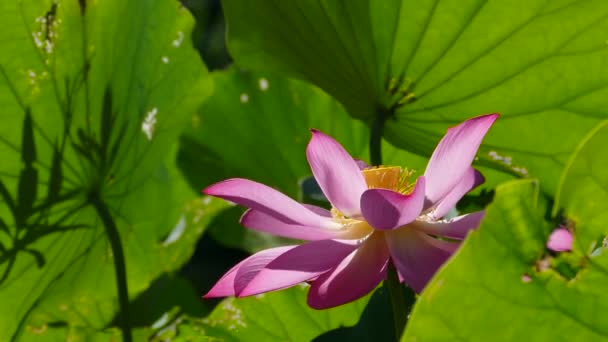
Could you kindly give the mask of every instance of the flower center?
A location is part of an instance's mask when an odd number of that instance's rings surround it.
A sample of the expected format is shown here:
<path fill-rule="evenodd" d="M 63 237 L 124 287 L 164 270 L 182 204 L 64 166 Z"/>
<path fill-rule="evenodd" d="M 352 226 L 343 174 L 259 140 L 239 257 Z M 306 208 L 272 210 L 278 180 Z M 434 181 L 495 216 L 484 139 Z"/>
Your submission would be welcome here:
<path fill-rule="evenodd" d="M 397 166 L 370 167 L 361 171 L 369 189 L 378 188 L 392 190 L 404 194 L 409 194 L 413 191 L 415 184 L 410 184 L 410 180 L 415 171 L 406 169 Z M 382 234 L 382 232 L 374 230 L 368 223 L 364 221 L 362 217 L 347 217 L 336 208 L 332 208 L 331 213 L 334 221 L 340 224 L 345 233 L 340 237 L 350 239 L 365 239 L 373 233 Z"/>
<path fill-rule="evenodd" d="M 410 180 L 415 171 L 399 167 L 399 166 L 382 166 L 378 167 L 371 167 L 361 171 L 367 184 L 369 189 L 378 188 L 392 190 L 404 194 L 409 194 L 413 191 L 415 184 L 410 182 Z"/>

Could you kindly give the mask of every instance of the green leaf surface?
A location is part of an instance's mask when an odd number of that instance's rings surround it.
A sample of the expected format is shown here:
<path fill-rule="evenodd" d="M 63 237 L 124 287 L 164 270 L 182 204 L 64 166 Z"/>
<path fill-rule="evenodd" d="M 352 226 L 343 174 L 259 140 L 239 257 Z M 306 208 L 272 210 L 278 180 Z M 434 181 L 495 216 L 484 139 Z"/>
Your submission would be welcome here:
<path fill-rule="evenodd" d="M 187 11 L 174 1 L 104 1 L 100 2 L 35 0 L 2 2 L 0 6 L 0 99 L 0 157 L 0 303 L 0 341 L 16 339 L 28 330 L 44 328 L 49 319 L 64 324 L 70 319 L 86 329 L 100 330 L 110 323 L 118 308 L 112 252 L 99 218 L 90 203 L 95 198 L 106 204 L 118 228 L 126 259 L 127 279 L 131 296 L 142 291 L 161 273 L 174 270 L 186 261 L 204 228 L 187 219 L 198 216 L 202 223 L 208 220 L 192 208 L 210 212 L 226 208 L 222 202 L 185 203 L 195 197 L 175 167 L 177 137 L 210 88 L 206 70 L 188 40 L 193 23 Z"/>
<path fill-rule="evenodd" d="M 326 332 L 318 336 L 313 340 L 316 342 L 347 341 L 375 341 L 379 342 L 386 341 L 396 341 L 392 310 L 388 310 L 391 305 L 391 300 L 386 282 L 383 285 L 374 292 L 362 313 L 358 322 L 355 326 L 349 327 L 340 327 Z"/>
<path fill-rule="evenodd" d="M 136 291 L 131 291 L 132 295 L 130 307 L 132 326 L 148 326 L 164 312 L 175 307 L 192 314 L 199 314 L 207 309 L 200 306 L 199 295 L 194 292 L 185 281 L 179 278 L 167 278 L 166 273 L 171 273 L 186 262 L 191 256 L 198 240 L 215 217 L 227 208 L 228 204 L 221 200 L 204 197 L 204 198 L 192 200 L 185 205 L 178 223 L 152 246 L 145 246 L 151 255 L 146 257 L 148 262 L 154 262 L 158 270 L 144 278 L 140 276 L 139 281 L 147 280 L 146 285 Z M 59 323 L 72 325 L 75 329 L 82 328 L 89 332 L 99 330 L 109 323 L 116 323 L 116 304 L 103 302 L 105 296 L 112 296 L 115 286 L 113 282 L 103 280 L 103 286 L 102 290 L 89 283 L 90 288 L 81 289 L 79 285 L 74 284 L 71 279 L 57 281 L 54 291 L 45 298 L 30 315 L 28 329 L 43 329 L 42 327 Z M 85 273 L 81 281 L 89 281 L 90 275 Z M 102 292 L 102 294 L 93 296 L 91 291 Z M 101 285 L 102 280 L 95 278 Z M 147 260 L 135 260 L 142 263 Z M 137 298 L 132 294 L 140 294 Z"/>
<path fill-rule="evenodd" d="M 416 304 L 402 341 L 514 341 L 518 340 L 539 341 L 598 341 L 608 338 L 608 318 L 603 314 L 608 308 L 608 301 L 605 294 L 608 289 L 608 271 L 585 262 L 586 256 L 575 253 L 563 253 L 557 256 L 549 254 L 545 248 L 546 238 L 552 228 L 544 222 L 545 204 L 538 201 L 538 186 L 535 181 L 527 180 L 507 183 L 497 187 L 494 202 L 486 209 L 486 215 L 479 229 L 469 234 L 464 244 L 451 261 L 441 269 L 424 291 Z M 564 258 L 575 259 L 579 273 L 571 280 L 564 278 L 555 267 L 556 263 Z M 599 263 L 605 263 L 608 256 L 604 254 L 594 258 Z"/>
<path fill-rule="evenodd" d="M 311 137 L 309 129 L 316 128 L 332 136 L 344 146 L 353 157 L 368 161 L 368 148 L 369 132 L 365 125 L 350 118 L 339 103 L 320 90 L 303 82 L 288 79 L 271 74 L 249 72 L 232 67 L 224 71 L 213 72 L 214 91 L 192 120 L 192 129 L 188 130 L 182 140 L 179 165 L 195 189 L 199 189 L 228 177 L 246 177 L 276 187 L 293 197 L 301 196 L 298 181 L 311 174 L 304 151 Z M 415 169 L 421 174 L 426 163 L 425 159 L 383 144 L 384 163 L 388 165 L 399 165 Z"/>
<path fill-rule="evenodd" d="M 562 180 L 555 206 L 555 211 L 563 207 L 567 219 L 574 230 L 575 239 L 574 246 L 580 253 L 591 254 L 595 248 L 602 247 L 601 243 L 608 234 L 608 180 L 608 149 L 608 121 L 604 121 L 591 131 L 573 154 L 562 176 Z"/>
<path fill-rule="evenodd" d="M 470 117 L 497 111 L 503 115 L 485 141 L 480 158 L 487 163 L 520 176 L 542 177 L 543 192 L 555 194 L 561 170 L 579 140 L 602 119 L 606 118 L 608 70 L 603 67 L 608 59 L 608 49 L 605 33 L 608 28 L 608 8 L 603 0 L 519 0 L 507 2 L 498 0 L 458 0 L 324 1 L 228 0 L 223 2 L 229 28 L 228 46 L 237 63 L 248 68 L 278 72 L 312 82 L 342 102 L 351 115 L 369 123 L 377 109 L 393 111 L 395 116 L 386 123 L 386 139 L 395 145 L 421 155 L 429 155 L 448 125 L 453 125 Z"/>
<path fill-rule="evenodd" d="M 28 327 L 24 333 L 21 339 L 28 342 L 64 341 L 70 341 L 103 342 L 122 342 L 120 329 L 114 327 L 110 328 L 101 329 L 79 326 L 71 326 L 59 323 L 51 326 L 47 325 L 39 327 Z M 149 329 L 138 328 L 133 330 L 133 341 L 143 341 L 147 340 L 150 333 Z"/>
<path fill-rule="evenodd" d="M 47 326 L 36 328 L 29 327 L 22 339 L 30 342 L 65 341 L 63 340 L 78 341 L 104 342 L 107 341 L 120 341 L 120 330 L 115 328 L 109 329 L 102 331 L 80 327 L 70 327 L 66 325 L 49 327 Z M 141 336 L 136 335 L 136 339 Z"/>
<path fill-rule="evenodd" d="M 214 310 L 210 315 L 203 319 L 186 318 L 173 329 L 173 336 L 164 337 L 185 340 L 205 337 L 211 340 L 238 341 L 309 341 L 321 334 L 333 329 L 355 325 L 369 300 L 369 296 L 339 307 L 326 310 L 315 310 L 307 307 L 305 295 L 307 291 L 307 286 L 297 286 L 289 289 L 251 297 L 237 299 L 233 298 L 224 299 Z"/>
<path fill-rule="evenodd" d="M 132 325 L 139 327 L 160 327 L 164 326 L 171 316 L 175 316 L 178 314 L 185 314 L 192 316 L 200 317 L 210 313 L 212 308 L 211 304 L 201 300 L 201 295 L 196 291 L 188 280 L 180 276 L 169 275 L 160 277 L 144 292 L 131 302 L 130 308 L 133 313 Z"/>

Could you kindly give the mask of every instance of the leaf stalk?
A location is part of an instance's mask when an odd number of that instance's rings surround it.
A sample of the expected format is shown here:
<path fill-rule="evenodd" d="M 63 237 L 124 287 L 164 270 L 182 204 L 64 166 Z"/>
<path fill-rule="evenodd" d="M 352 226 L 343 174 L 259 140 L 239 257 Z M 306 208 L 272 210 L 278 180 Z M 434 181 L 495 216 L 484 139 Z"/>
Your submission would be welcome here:
<path fill-rule="evenodd" d="M 391 301 L 396 340 L 399 341 L 406 325 L 411 310 L 416 300 L 416 295 L 414 291 L 408 287 L 404 286 L 400 283 L 398 275 L 392 261 L 389 261 L 387 273 L 387 277 L 384 282 L 384 284 L 388 290 Z M 370 161 L 373 166 L 378 166 L 382 165 L 382 140 L 384 125 L 387 119 L 392 115 L 392 111 L 378 109 L 371 125 L 369 146 L 370 150 Z"/>
<path fill-rule="evenodd" d="M 128 311 L 129 305 L 128 289 L 126 267 L 126 261 L 118 229 L 114 221 L 109 209 L 103 201 L 97 196 L 92 196 L 91 202 L 94 207 L 104 226 L 112 251 L 113 257 L 120 311 L 118 317 L 118 322 L 121 329 L 124 342 L 133 342 Z"/>

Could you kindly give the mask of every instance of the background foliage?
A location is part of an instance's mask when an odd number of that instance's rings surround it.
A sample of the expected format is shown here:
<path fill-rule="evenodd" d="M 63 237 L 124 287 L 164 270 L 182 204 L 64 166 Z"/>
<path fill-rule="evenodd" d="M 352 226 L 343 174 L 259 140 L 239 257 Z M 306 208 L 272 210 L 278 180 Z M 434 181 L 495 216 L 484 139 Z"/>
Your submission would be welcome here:
<path fill-rule="evenodd" d="M 319 312 L 305 307 L 305 286 L 240 300 L 202 301 L 199 297 L 232 265 L 250 253 L 287 242 L 283 239 L 242 229 L 237 223 L 243 209 L 199 195 L 201 188 L 227 177 L 244 177 L 268 184 L 302 201 L 326 205 L 310 174 L 304 151 L 312 127 L 336 137 L 356 158 L 368 159 L 369 127 L 376 115 L 387 115 L 383 148 L 384 164 L 411 167 L 421 174 L 430 152 L 448 127 L 475 115 L 500 111 L 501 117 L 488 135 L 474 164 L 488 179 L 485 185 L 459 203 L 458 209 L 465 212 L 487 205 L 487 215 L 478 231 L 471 233 L 458 253 L 441 270 L 418 299 L 402 340 L 608 340 L 605 296 L 608 271 L 606 214 L 608 210 L 607 118 L 608 6 L 603 0 L 514 0 L 409 0 L 371 1 L 183 0 L 130 1 L 36 0 L 0 3 L 0 283 L 0 341 L 35 340 L 119 340 L 126 311 L 134 340 L 197 340 L 201 338 L 228 340 L 394 340 L 387 296 L 382 287 L 366 298 L 335 309 Z M 573 252 L 556 254 L 545 249 L 547 235 L 561 222 L 575 233 Z M 117 289 L 120 265 L 124 266 L 129 300 L 122 300 Z M 125 257 L 114 247 L 119 240 Z"/>

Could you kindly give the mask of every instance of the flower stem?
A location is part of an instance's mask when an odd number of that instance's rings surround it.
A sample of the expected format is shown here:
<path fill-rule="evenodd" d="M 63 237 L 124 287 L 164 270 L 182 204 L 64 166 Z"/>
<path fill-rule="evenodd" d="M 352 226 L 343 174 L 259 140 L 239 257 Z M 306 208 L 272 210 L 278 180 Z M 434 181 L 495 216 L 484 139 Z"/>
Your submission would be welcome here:
<path fill-rule="evenodd" d="M 91 202 L 95 208 L 105 228 L 108 239 L 109 240 L 113 256 L 120 311 L 118 320 L 122 333 L 122 340 L 125 342 L 132 342 L 132 334 L 130 326 L 128 311 L 129 301 L 125 258 L 118 230 L 116 225 L 109 210 L 103 201 L 97 196 L 93 196 Z"/>
<path fill-rule="evenodd" d="M 416 299 L 414 291 L 408 287 L 401 286 L 397 272 L 392 262 L 389 262 L 387 273 L 387 278 L 383 284 L 388 290 L 391 301 L 396 341 L 400 340 L 403 331 L 407 322 L 409 313 Z M 370 161 L 373 166 L 378 166 L 382 165 L 382 154 L 381 149 L 383 130 L 386 119 L 391 115 L 390 111 L 378 109 L 372 122 L 370 136 Z"/>
<path fill-rule="evenodd" d="M 399 341 L 404 330 L 406 324 L 408 320 L 408 316 L 415 301 L 415 293 L 408 287 L 402 286 L 400 283 L 397 272 L 392 262 L 388 264 L 387 277 L 385 281 L 385 285 L 388 289 L 391 301 L 396 340 Z"/>
<path fill-rule="evenodd" d="M 378 109 L 373 119 L 370 134 L 370 140 L 369 144 L 370 152 L 370 161 L 373 166 L 380 166 L 382 163 L 382 151 L 381 147 L 384 124 L 389 114 L 386 110 Z"/>

